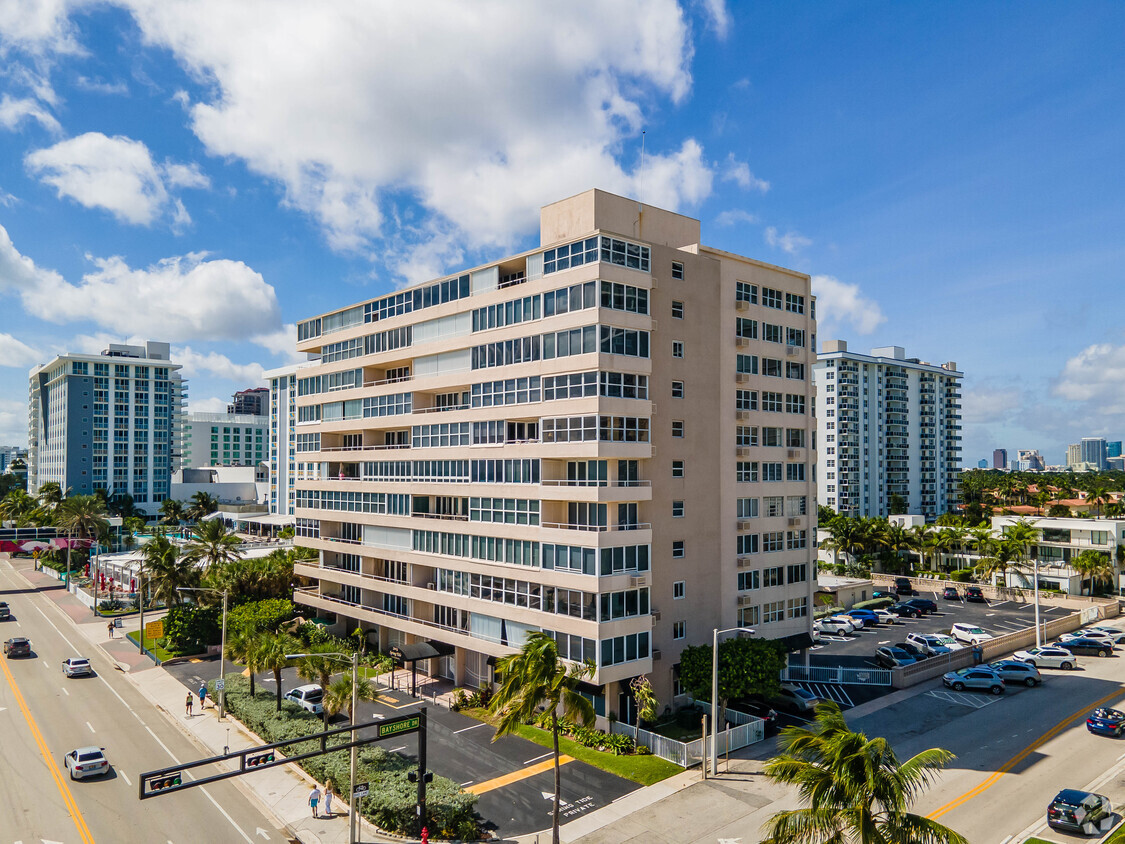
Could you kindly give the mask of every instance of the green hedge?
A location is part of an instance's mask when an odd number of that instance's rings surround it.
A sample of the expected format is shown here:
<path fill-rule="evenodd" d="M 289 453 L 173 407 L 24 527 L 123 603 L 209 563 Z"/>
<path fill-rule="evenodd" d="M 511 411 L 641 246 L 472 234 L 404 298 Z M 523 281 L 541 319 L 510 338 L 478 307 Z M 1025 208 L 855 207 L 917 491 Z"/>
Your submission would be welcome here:
<path fill-rule="evenodd" d="M 949 574 L 949 579 L 954 582 L 965 583 L 972 582 L 973 576 L 972 570 L 968 569 L 960 569 L 954 571 Z"/>
<path fill-rule="evenodd" d="M 275 632 L 281 624 L 293 618 L 296 614 L 295 604 L 289 599 L 268 599 L 241 604 L 228 612 L 228 630 L 248 629 L 256 631 Z"/>
<path fill-rule="evenodd" d="M 856 603 L 852 608 L 855 609 L 866 609 L 870 610 L 889 607 L 896 602 L 891 598 L 878 598 Z"/>
<path fill-rule="evenodd" d="M 416 834 L 416 815 L 417 785 L 408 781 L 407 773 L 417 769 L 415 764 L 376 745 L 359 749 L 357 772 L 358 782 L 371 782 L 370 794 L 361 803 L 361 814 L 386 832 L 409 836 Z M 287 701 L 283 701 L 281 713 L 276 710 L 276 697 L 272 690 L 260 690 L 251 698 L 248 680 L 240 675 L 230 673 L 226 678 L 226 707 L 230 713 L 269 744 L 322 731 L 322 719 Z M 435 775 L 427 790 L 427 806 L 431 838 L 474 840 L 480 837 L 479 819 L 475 811 L 476 795 L 465 792 L 451 780 Z M 351 792 L 349 750 L 340 750 L 297 762 L 321 784 L 331 777 L 339 794 L 345 795 Z M 319 742 L 311 741 L 291 746 L 288 750 L 292 756 L 317 749 Z M 346 734 L 341 734 L 328 744 L 347 742 Z M 215 692 L 212 682 L 209 686 L 212 696 Z"/>

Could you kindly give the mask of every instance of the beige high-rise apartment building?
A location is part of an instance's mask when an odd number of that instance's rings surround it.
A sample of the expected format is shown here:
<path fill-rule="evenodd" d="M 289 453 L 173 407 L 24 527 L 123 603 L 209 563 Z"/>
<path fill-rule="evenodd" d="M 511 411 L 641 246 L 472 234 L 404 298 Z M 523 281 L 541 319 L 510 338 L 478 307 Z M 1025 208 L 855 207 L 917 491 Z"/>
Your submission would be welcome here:
<path fill-rule="evenodd" d="M 549 631 L 566 659 L 591 661 L 597 668 L 587 687 L 599 713 L 629 719 L 628 681 L 648 674 L 663 703 L 676 691 L 679 654 L 686 645 L 710 644 L 713 629 L 746 626 L 761 636 L 808 642 L 815 554 L 814 441 L 812 386 L 816 323 L 809 276 L 700 245 L 700 221 L 593 189 L 541 209 L 541 247 L 300 323 L 297 347 L 320 361 L 297 372 L 296 483 L 297 542 L 320 551 L 319 563 L 299 564 L 296 572 L 318 582 L 295 600 L 375 633 L 380 648 L 428 656 L 418 667 L 470 687 L 492 680 L 493 659 L 517 650 L 527 630 Z"/>

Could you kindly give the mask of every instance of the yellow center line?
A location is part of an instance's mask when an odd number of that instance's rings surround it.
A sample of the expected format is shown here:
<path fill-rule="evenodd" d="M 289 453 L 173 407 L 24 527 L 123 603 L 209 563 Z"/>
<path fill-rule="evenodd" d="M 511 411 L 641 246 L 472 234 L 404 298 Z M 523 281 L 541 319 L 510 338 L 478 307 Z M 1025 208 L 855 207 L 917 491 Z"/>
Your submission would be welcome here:
<path fill-rule="evenodd" d="M 994 773 L 978 785 L 928 815 L 927 818 L 936 820 L 964 803 L 983 793 L 994 785 L 1007 773 L 1033 752 L 1065 729 L 1076 719 L 1114 699 L 1121 697 L 1122 691 L 1118 689 L 1070 715 L 1055 725 L 1006 762 Z"/>
<path fill-rule="evenodd" d="M 547 760 L 535 765 L 489 780 L 469 786 L 464 790 L 478 795 L 495 789 L 530 777 L 554 768 L 554 760 Z M 560 755 L 559 765 L 564 765 L 575 759 L 567 755 Z"/>
<path fill-rule="evenodd" d="M 94 844 L 94 840 L 61 773 L 50 752 L 43 737 L 7 664 L 7 659 L 0 660 L 0 666 L 15 696 L 16 700 L 51 774 L 54 779 L 83 842 Z"/>

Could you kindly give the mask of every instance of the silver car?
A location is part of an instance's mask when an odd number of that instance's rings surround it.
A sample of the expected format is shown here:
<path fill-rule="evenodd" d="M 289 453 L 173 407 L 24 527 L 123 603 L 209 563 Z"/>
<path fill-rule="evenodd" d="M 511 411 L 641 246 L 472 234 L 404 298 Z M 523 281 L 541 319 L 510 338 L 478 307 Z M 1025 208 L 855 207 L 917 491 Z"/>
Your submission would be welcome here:
<path fill-rule="evenodd" d="M 72 657 L 63 661 L 62 668 L 64 676 L 69 677 L 92 675 L 93 671 L 91 664 L 87 658 L 77 657 Z"/>
<path fill-rule="evenodd" d="M 79 747 L 64 756 L 65 765 L 72 780 L 82 779 L 88 777 L 109 774 L 110 766 L 104 752 L 104 748 L 93 746 Z"/>
<path fill-rule="evenodd" d="M 1003 678 L 989 667 L 978 666 L 947 673 L 943 677 L 944 685 L 956 691 L 961 691 L 967 689 L 975 689 L 987 691 L 995 695 L 1003 694 L 1005 684 Z"/>
<path fill-rule="evenodd" d="M 988 664 L 988 668 L 994 670 L 1007 684 L 1018 683 L 1032 688 L 1042 682 L 1042 677 L 1036 666 L 1028 662 L 1014 659 L 996 661 Z"/>

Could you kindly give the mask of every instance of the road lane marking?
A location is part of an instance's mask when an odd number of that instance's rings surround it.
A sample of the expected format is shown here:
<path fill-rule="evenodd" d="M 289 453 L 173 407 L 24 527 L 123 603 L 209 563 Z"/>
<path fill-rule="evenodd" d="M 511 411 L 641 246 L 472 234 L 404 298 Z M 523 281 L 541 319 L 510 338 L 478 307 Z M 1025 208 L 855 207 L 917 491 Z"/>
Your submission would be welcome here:
<path fill-rule="evenodd" d="M 87 721 L 86 724 L 89 729 L 90 729 L 91 733 L 96 733 L 96 731 L 89 721 Z"/>
<path fill-rule="evenodd" d="M 118 770 L 117 772 L 125 781 L 131 788 L 132 786 L 131 781 L 127 775 L 124 771 Z"/>
<path fill-rule="evenodd" d="M 65 687 L 61 687 L 62 692 L 66 695 L 69 696 L 69 691 Z"/>
<path fill-rule="evenodd" d="M 470 786 L 465 791 L 478 795 L 553 769 L 554 765 L 554 760 L 547 760 L 536 765 Z M 559 764 L 564 765 L 575 760 L 566 754 L 560 756 Z"/>
<path fill-rule="evenodd" d="M 7 659 L 0 659 L 0 665 L 31 732 L 64 801 L 81 838 L 87 844 L 94 844 L 94 840 L 76 803 L 54 760 L 17 684 L 7 664 Z"/>
<path fill-rule="evenodd" d="M 1118 689 L 1075 712 L 1046 731 L 1006 762 L 995 772 L 978 785 L 926 816 L 930 819 L 936 820 L 964 803 L 978 796 L 990 788 L 1026 757 L 1064 730 L 1076 720 L 1108 702 L 1122 696 L 1122 691 Z"/>
<path fill-rule="evenodd" d="M 489 726 L 485 722 L 481 722 L 471 726 L 454 731 L 454 734 L 458 734 L 485 726 Z"/>
<path fill-rule="evenodd" d="M 528 760 L 523 764 L 528 765 L 534 762 L 537 762 L 548 757 L 553 755 L 553 752 L 549 752 L 538 756 L 532 759 Z"/>

